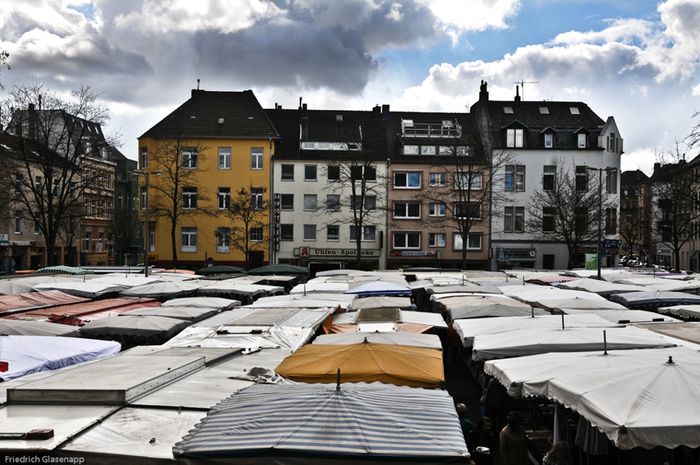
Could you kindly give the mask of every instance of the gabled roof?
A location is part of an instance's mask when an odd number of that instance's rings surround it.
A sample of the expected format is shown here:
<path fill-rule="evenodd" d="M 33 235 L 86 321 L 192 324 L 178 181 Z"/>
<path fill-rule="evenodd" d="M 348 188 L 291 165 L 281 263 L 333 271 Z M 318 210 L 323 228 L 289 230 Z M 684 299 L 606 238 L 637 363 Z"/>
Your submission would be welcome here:
<path fill-rule="evenodd" d="M 147 131 L 139 138 L 206 138 L 229 139 L 275 139 L 279 137 L 277 132 L 251 90 L 232 92 L 206 91 L 197 89 L 192 91 L 192 96 L 179 107 Z"/>
<path fill-rule="evenodd" d="M 543 128 L 550 126 L 557 129 L 568 129 L 572 130 L 580 128 L 597 129 L 605 122 L 583 102 L 547 101 L 488 101 L 489 117 L 496 127 L 502 127 L 517 119 L 530 128 Z M 504 113 L 504 107 L 512 107 L 513 113 Z M 544 114 L 540 113 L 540 107 L 548 108 L 548 113 Z M 570 108 L 577 107 L 579 114 L 572 114 Z"/>
<path fill-rule="evenodd" d="M 649 177 L 643 172 L 639 170 L 630 171 L 632 170 L 621 173 L 621 179 L 620 181 L 621 185 L 635 185 L 640 183 L 644 183 L 649 181 Z"/>

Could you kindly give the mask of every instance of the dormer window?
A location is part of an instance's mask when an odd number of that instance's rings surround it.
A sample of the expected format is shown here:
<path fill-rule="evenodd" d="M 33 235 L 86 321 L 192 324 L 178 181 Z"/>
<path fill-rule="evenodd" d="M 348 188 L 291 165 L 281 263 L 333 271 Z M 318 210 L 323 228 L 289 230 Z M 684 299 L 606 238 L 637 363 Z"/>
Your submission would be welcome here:
<path fill-rule="evenodd" d="M 549 110 L 548 107 L 539 107 L 539 110 L 540 114 L 549 114 Z"/>
<path fill-rule="evenodd" d="M 573 107 L 569 107 L 570 113 L 573 115 L 578 115 L 580 114 L 579 109 L 580 108 L 576 107 L 572 106 Z"/>
<path fill-rule="evenodd" d="M 506 129 L 506 146 L 509 148 L 522 148 L 524 141 L 524 129 Z"/>
<path fill-rule="evenodd" d="M 509 106 L 505 106 L 504 108 L 503 106 L 503 110 L 505 114 L 513 114 L 513 108 Z"/>
<path fill-rule="evenodd" d="M 544 147 L 547 148 L 553 148 L 554 142 L 554 133 L 550 132 L 546 132 L 544 135 Z"/>
<path fill-rule="evenodd" d="M 581 133 L 577 134 L 577 147 L 581 149 L 586 148 L 587 146 L 587 140 L 586 133 Z"/>

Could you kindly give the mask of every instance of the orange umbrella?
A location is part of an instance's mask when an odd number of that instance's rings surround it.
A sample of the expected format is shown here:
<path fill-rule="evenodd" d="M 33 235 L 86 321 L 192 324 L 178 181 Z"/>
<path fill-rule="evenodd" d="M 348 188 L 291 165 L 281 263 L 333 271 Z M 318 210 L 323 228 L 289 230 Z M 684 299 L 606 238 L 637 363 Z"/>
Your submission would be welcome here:
<path fill-rule="evenodd" d="M 441 387 L 444 383 L 442 352 L 435 349 L 396 345 L 380 344 L 365 342 L 360 344 L 342 345 L 307 345 L 283 360 L 276 370 L 281 376 L 297 381 L 312 383 L 334 383 L 337 379 L 337 370 L 340 369 L 341 382 L 381 382 L 389 384 L 431 388 Z"/>

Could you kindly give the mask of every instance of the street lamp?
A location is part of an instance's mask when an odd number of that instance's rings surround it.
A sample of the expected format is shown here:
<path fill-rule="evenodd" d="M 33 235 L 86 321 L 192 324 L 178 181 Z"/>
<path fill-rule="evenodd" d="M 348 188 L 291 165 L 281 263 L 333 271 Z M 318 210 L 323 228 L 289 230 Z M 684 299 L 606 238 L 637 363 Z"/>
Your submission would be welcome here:
<path fill-rule="evenodd" d="M 146 194 L 145 199 L 145 205 L 140 206 L 144 209 L 144 226 L 145 230 L 144 239 L 144 273 L 145 277 L 148 277 L 149 271 L 149 265 L 148 260 L 150 240 L 149 233 L 149 204 L 149 179 L 151 175 L 158 176 L 163 174 L 161 170 L 154 170 L 150 171 L 145 169 L 137 169 L 132 172 L 137 175 L 143 175 L 145 182 L 144 186 Z"/>
<path fill-rule="evenodd" d="M 598 171 L 599 176 L 598 195 L 598 230 L 597 257 L 597 279 L 602 281 L 601 272 L 601 260 L 602 226 L 602 177 L 603 171 L 608 172 L 616 171 L 616 168 L 602 168 L 586 167 L 587 170 Z"/>

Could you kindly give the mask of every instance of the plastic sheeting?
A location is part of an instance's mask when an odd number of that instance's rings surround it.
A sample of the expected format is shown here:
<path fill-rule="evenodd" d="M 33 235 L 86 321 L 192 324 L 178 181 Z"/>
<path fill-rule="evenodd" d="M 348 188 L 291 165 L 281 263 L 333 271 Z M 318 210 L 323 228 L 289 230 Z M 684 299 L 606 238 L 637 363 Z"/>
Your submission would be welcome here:
<path fill-rule="evenodd" d="M 80 338 L 41 336 L 0 336 L 0 359 L 9 362 L 9 370 L 5 372 L 0 372 L 0 379 L 6 381 L 39 371 L 52 370 L 91 360 L 104 358 L 118 353 L 121 349 L 121 344 L 114 342 Z"/>
<path fill-rule="evenodd" d="M 576 352 L 596 350 L 603 350 L 604 346 L 603 330 L 607 335 L 607 350 L 619 349 L 651 348 L 666 347 L 673 345 L 660 336 L 649 331 L 633 327 L 623 328 L 576 328 L 544 330 L 537 329 L 525 330 L 504 333 L 476 336 L 473 343 L 472 358 L 476 361 L 481 361 L 499 358 L 517 357 L 550 352 Z"/>
<path fill-rule="evenodd" d="M 323 335 L 319 336 L 314 340 L 313 344 L 340 345 L 356 344 L 366 341 L 378 344 L 387 344 L 429 348 L 442 350 L 442 345 L 438 336 L 429 334 L 421 334 L 402 332 L 386 332 L 378 333 L 357 332 L 353 333 L 344 333 Z"/>
<path fill-rule="evenodd" d="M 452 399 L 446 391 L 433 391 L 375 384 L 365 385 L 343 384 L 338 391 L 334 385 L 296 385 L 292 386 L 258 385 L 242 390 L 215 406 L 202 421 L 174 447 L 173 452 L 177 458 L 194 457 L 198 458 L 213 457 L 225 458 L 252 455 L 259 457 L 260 463 L 270 463 L 268 456 L 289 453 L 331 457 L 349 456 L 366 460 L 373 457 L 381 458 L 433 460 L 439 462 L 466 460 L 468 454 L 460 424 Z"/>

